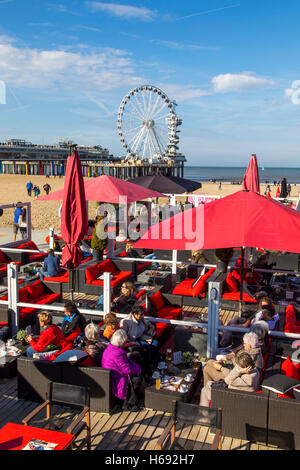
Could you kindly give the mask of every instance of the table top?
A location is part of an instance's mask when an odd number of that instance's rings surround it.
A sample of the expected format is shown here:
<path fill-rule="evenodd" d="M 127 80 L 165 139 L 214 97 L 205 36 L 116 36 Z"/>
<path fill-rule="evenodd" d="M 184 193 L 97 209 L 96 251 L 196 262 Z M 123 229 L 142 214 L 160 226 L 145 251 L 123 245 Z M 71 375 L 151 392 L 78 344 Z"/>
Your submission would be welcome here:
<path fill-rule="evenodd" d="M 74 435 L 28 426 L 11 423 L 7 423 L 4 427 L 0 429 L 0 450 L 21 450 L 33 439 L 37 439 L 52 443 L 58 444 L 55 450 L 66 450 L 75 439 Z"/>

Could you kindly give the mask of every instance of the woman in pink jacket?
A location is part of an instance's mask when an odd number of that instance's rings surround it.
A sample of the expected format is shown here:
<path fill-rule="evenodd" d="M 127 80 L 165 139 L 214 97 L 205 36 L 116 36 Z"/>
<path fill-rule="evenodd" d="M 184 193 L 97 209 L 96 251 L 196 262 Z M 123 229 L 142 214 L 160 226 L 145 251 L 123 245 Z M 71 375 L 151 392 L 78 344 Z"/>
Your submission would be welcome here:
<path fill-rule="evenodd" d="M 134 411 L 138 409 L 137 404 L 140 397 L 138 392 L 142 379 L 140 366 L 128 357 L 126 351 L 122 348 L 127 342 L 127 333 L 122 329 L 118 329 L 112 336 L 109 344 L 103 353 L 102 360 L 102 367 L 104 368 L 111 369 L 112 385 L 112 393 L 119 399 L 124 401 L 123 405 L 123 409 Z"/>

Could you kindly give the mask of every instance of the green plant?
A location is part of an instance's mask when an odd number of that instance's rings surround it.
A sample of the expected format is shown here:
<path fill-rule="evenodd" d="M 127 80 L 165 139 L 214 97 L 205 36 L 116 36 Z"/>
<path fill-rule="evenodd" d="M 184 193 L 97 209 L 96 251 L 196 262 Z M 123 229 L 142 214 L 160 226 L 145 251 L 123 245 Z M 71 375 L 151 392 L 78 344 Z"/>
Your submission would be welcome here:
<path fill-rule="evenodd" d="M 27 335 L 26 330 L 19 330 L 16 336 L 17 340 L 21 341 L 25 340 L 25 339 Z"/>
<path fill-rule="evenodd" d="M 189 366 L 190 365 L 193 363 L 193 356 L 191 352 L 187 351 L 182 353 L 182 359 L 185 365 Z"/>
<path fill-rule="evenodd" d="M 97 235 L 105 234 L 103 233 L 107 231 L 105 228 L 105 226 L 102 220 L 104 219 L 100 218 L 99 219 L 94 229 L 92 238 L 91 243 L 91 248 L 94 250 L 100 250 L 100 251 L 105 249 L 108 243 L 108 241 L 107 237 L 103 238 L 101 238 Z"/>

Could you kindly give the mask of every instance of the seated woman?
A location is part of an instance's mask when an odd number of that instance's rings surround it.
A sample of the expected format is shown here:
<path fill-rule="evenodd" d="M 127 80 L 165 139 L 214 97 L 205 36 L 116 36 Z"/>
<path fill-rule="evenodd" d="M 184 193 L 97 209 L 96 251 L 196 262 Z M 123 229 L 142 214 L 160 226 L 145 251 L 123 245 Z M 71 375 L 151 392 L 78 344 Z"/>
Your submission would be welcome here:
<path fill-rule="evenodd" d="M 239 328 L 248 328 L 252 325 L 258 321 L 263 320 L 268 323 L 269 330 L 274 329 L 279 318 L 279 314 L 276 314 L 274 305 L 272 299 L 267 297 L 263 297 L 260 301 L 258 305 L 258 310 L 252 320 L 241 317 L 236 315 L 230 320 L 226 326 L 235 326 Z M 220 340 L 220 346 L 225 347 L 230 346 L 232 342 L 232 331 L 223 331 L 222 336 Z"/>
<path fill-rule="evenodd" d="M 264 361 L 261 349 L 259 345 L 259 337 L 253 332 L 249 332 L 251 333 L 246 333 L 243 337 L 243 344 L 233 352 L 229 353 L 218 360 L 209 360 L 203 370 L 204 386 L 210 381 L 218 381 L 225 378 L 230 372 L 234 367 L 236 355 L 242 350 L 246 351 L 251 357 L 254 362 L 255 366 L 260 373 L 264 365 Z"/>
<path fill-rule="evenodd" d="M 102 361 L 102 357 L 103 353 L 107 346 L 107 344 L 101 341 L 100 334 L 100 327 L 92 322 L 86 326 L 84 331 L 86 340 L 85 341 L 85 350 L 93 360 L 97 366 L 101 367 Z"/>
<path fill-rule="evenodd" d="M 125 350 L 123 348 L 128 339 L 125 330 L 119 329 L 111 336 L 111 341 L 103 353 L 102 360 L 102 367 L 104 368 L 111 369 L 112 388 L 112 392 L 114 396 L 123 401 L 123 409 L 127 409 L 133 411 L 137 409 L 138 401 L 140 397 L 138 392 L 141 381 L 141 367 L 128 357 Z"/>
<path fill-rule="evenodd" d="M 33 357 L 34 352 L 45 352 L 55 348 L 61 350 L 65 345 L 65 339 L 62 331 L 57 325 L 53 324 L 53 318 L 50 312 L 44 311 L 40 313 L 39 312 L 38 317 L 41 331 L 40 335 L 38 339 L 34 339 L 32 335 L 28 335 L 25 339 L 28 344 L 30 345 L 27 349 L 26 353 L 28 357 Z"/>
<path fill-rule="evenodd" d="M 259 346 L 261 349 L 263 355 L 266 353 L 267 349 L 268 342 L 269 336 L 269 327 L 267 322 L 262 320 L 260 320 L 251 325 L 250 330 L 250 332 L 255 332 L 259 339 Z"/>
<path fill-rule="evenodd" d="M 151 365 L 157 364 L 159 344 L 158 341 L 155 337 L 156 330 L 153 324 L 144 318 L 144 310 L 142 306 L 136 304 L 132 308 L 131 313 L 120 322 L 120 327 L 125 330 L 128 336 L 129 345 L 140 345 L 145 366 L 144 371 L 150 374 L 151 372 Z"/>
<path fill-rule="evenodd" d="M 84 332 L 86 325 L 86 321 L 83 315 L 79 312 L 75 303 L 69 300 L 64 306 L 64 310 L 65 316 L 62 323 L 61 328 L 65 338 L 67 338 L 76 331 L 78 333 L 77 336 Z"/>
<path fill-rule="evenodd" d="M 112 312 L 111 312 L 107 314 L 106 314 L 104 318 L 105 328 L 103 332 L 103 336 L 109 341 L 110 341 L 111 337 L 115 331 L 119 328 L 119 322 L 118 322 L 116 314 Z"/>
<path fill-rule="evenodd" d="M 130 281 L 126 281 L 122 283 L 121 291 L 121 295 L 113 300 L 111 304 L 111 310 L 115 311 L 116 312 L 121 312 L 125 313 L 131 310 L 132 307 L 136 301 L 136 297 L 135 296 L 136 292 L 136 288 L 134 284 Z"/>
<path fill-rule="evenodd" d="M 238 352 L 235 357 L 235 363 L 234 367 L 224 379 L 229 389 L 234 389 L 242 391 L 250 392 L 254 392 L 258 390 L 260 383 L 260 377 L 259 373 L 251 356 L 247 352 L 243 350 Z M 210 406 L 211 396 L 211 387 L 214 382 L 212 381 L 208 381 L 201 391 L 200 401 L 200 405 L 208 407 Z"/>

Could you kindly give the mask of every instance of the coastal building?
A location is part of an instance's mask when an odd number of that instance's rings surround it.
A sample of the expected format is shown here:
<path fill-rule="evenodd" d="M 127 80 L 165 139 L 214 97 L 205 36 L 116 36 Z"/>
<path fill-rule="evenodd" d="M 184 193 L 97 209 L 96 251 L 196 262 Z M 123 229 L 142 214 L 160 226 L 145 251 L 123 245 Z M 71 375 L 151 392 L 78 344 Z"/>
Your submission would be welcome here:
<path fill-rule="evenodd" d="M 65 173 L 67 158 L 69 154 L 69 147 L 73 142 L 61 139 L 54 145 L 43 145 L 35 144 L 19 139 L 10 139 L 4 143 L 0 143 L 0 174 L 40 175 L 57 176 L 63 176 Z M 93 177 L 106 174 L 124 179 L 136 177 L 155 173 L 183 177 L 185 157 L 178 154 L 166 161 L 150 161 L 146 159 L 130 159 L 123 157 L 114 157 L 108 149 L 98 146 L 77 146 L 81 162 L 84 177 Z"/>

